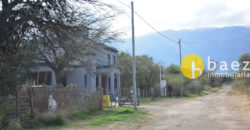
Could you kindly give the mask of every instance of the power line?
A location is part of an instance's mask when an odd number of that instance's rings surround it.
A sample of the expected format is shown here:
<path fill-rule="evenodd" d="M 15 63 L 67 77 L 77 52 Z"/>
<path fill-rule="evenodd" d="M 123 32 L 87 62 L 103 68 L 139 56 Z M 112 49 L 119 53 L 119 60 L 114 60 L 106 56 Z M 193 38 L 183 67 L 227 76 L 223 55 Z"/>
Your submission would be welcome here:
<path fill-rule="evenodd" d="M 171 39 L 159 31 L 155 28 L 143 18 L 136 12 L 134 13 L 146 24 L 159 34 L 168 40 L 175 43 L 179 43 L 177 42 L 176 41 Z"/>
<path fill-rule="evenodd" d="M 178 44 L 178 42 L 170 38 L 164 34 L 159 31 L 153 26 L 143 18 L 140 14 L 135 11 L 133 12 L 146 24 L 156 32 L 163 37 L 168 40 L 174 43 Z M 123 5 L 131 9 L 131 7 L 124 3 L 119 0 L 116 1 Z"/>

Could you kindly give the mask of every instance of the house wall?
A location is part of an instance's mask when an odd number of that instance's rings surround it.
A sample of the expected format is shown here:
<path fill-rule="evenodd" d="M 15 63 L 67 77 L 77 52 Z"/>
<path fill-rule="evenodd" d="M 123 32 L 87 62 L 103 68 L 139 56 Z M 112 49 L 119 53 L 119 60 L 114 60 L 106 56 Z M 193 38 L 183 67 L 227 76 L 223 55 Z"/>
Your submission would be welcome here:
<path fill-rule="evenodd" d="M 100 51 L 99 50 L 96 56 L 96 61 L 97 65 L 113 65 L 114 61 L 113 55 L 114 56 L 116 57 L 116 62 L 117 60 L 117 53 L 112 51 L 109 51 L 105 49 L 104 49 Z M 110 54 L 110 63 L 108 63 L 108 54 Z"/>
<path fill-rule="evenodd" d="M 78 66 L 80 67 L 75 67 L 74 66 L 73 71 L 69 72 L 66 77 L 66 83 L 67 85 L 71 84 L 75 84 L 79 86 L 80 87 L 84 87 L 91 86 L 93 91 L 97 90 L 96 89 L 96 80 L 95 82 L 96 78 L 96 75 L 94 74 L 88 73 L 85 69 L 84 67 Z M 87 83 L 85 86 L 85 75 L 87 75 Z"/>

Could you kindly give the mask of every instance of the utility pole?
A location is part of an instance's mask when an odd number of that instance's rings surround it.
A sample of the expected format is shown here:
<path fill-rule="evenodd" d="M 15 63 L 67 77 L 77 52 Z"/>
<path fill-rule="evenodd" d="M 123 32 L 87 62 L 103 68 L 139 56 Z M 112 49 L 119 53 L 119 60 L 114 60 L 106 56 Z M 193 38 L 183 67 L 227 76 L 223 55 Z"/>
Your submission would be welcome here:
<path fill-rule="evenodd" d="M 137 103 L 137 99 L 136 84 L 136 68 L 135 53 L 135 45 L 134 30 L 134 10 L 133 1 L 131 1 L 131 8 L 132 24 L 132 52 L 133 50 L 132 55 L 132 59 L 133 75 L 133 91 L 134 97 L 133 95 L 134 99 L 134 109 L 136 110 Z"/>
<path fill-rule="evenodd" d="M 183 97 L 183 76 L 181 70 L 181 63 L 182 59 L 181 46 L 181 40 L 180 38 L 178 42 L 179 46 L 180 58 L 180 73 L 181 81 L 180 85 L 181 83 L 180 88 L 180 96 Z"/>
<path fill-rule="evenodd" d="M 160 84 L 161 82 L 161 64 L 160 66 Z"/>

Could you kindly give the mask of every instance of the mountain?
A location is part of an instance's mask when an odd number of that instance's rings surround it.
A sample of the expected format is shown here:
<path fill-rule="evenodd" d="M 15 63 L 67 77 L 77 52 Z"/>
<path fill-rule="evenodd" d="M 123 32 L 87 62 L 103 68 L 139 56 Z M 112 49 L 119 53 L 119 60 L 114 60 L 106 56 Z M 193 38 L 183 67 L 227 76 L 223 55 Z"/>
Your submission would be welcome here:
<path fill-rule="evenodd" d="M 209 55 L 212 59 L 216 61 L 220 61 L 224 60 L 231 64 L 232 61 L 237 61 L 240 56 L 245 53 L 250 53 L 250 27 L 236 26 L 228 26 L 230 27 L 212 28 L 207 28 L 191 30 L 179 30 L 177 31 L 173 30 L 169 30 L 160 32 L 172 39 L 176 40 L 181 39 L 182 47 L 182 55 L 183 57 L 188 54 L 196 54 L 200 56 L 206 64 Z M 150 34 L 138 37 L 135 38 L 136 48 L 136 55 L 141 55 L 145 54 L 153 57 L 156 62 L 164 62 L 166 66 L 171 64 L 175 64 L 179 65 L 179 47 L 177 43 L 171 42 L 163 37 L 157 33 Z M 118 46 L 119 50 L 126 51 L 131 53 L 131 39 L 125 39 L 126 42 Z"/>

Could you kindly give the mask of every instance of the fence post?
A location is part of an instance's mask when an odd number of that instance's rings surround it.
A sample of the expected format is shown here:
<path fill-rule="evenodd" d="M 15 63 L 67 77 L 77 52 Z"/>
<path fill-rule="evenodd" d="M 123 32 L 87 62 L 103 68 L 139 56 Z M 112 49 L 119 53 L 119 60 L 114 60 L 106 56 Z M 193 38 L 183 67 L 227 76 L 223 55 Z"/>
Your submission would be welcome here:
<path fill-rule="evenodd" d="M 142 91 L 142 98 L 144 98 L 144 88 Z"/>
<path fill-rule="evenodd" d="M 29 91 L 30 101 L 31 115 L 31 125 L 33 125 L 34 114 L 34 110 L 33 99 L 33 95 L 32 86 L 29 86 Z"/>
<path fill-rule="evenodd" d="M 139 107 L 140 104 L 140 88 L 137 88 L 137 103 Z"/>
<path fill-rule="evenodd" d="M 153 88 L 151 88 L 151 100 L 154 101 L 155 101 L 155 89 Z"/>
<path fill-rule="evenodd" d="M 16 89 L 16 117 L 19 121 L 19 89 L 18 91 L 19 86 L 17 86 Z"/>
<path fill-rule="evenodd" d="M 121 107 L 121 88 L 120 87 L 116 90 L 118 90 L 118 106 Z"/>

